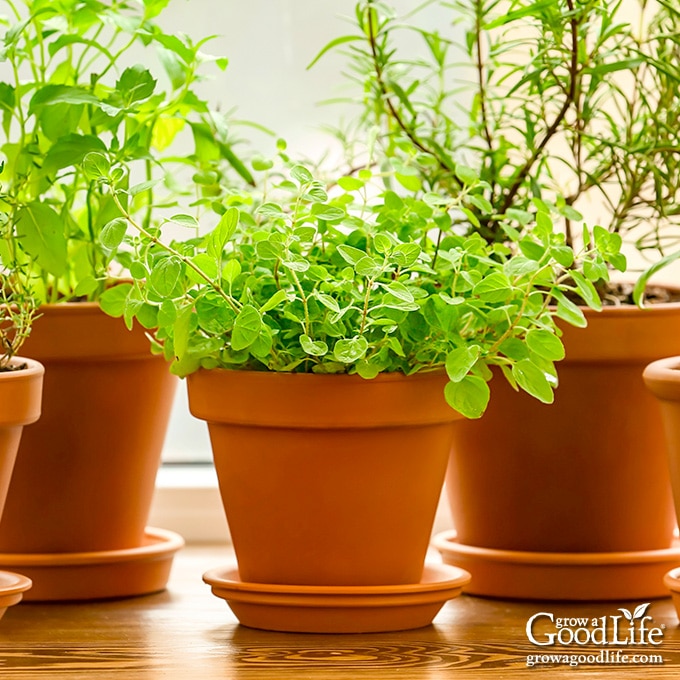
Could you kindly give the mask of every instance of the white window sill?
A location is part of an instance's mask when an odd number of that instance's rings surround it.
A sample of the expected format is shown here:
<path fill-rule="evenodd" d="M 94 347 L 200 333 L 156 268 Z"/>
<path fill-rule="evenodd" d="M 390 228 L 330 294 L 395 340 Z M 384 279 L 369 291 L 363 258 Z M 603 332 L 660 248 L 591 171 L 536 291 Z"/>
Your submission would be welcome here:
<path fill-rule="evenodd" d="M 228 529 L 219 492 L 215 471 L 212 465 L 163 465 L 159 470 L 156 483 L 156 491 L 150 515 L 149 525 L 175 531 L 184 537 L 187 543 L 231 543 Z M 435 521 L 433 533 L 438 533 L 452 528 L 451 518 L 446 493 L 442 493 Z"/>
<path fill-rule="evenodd" d="M 184 537 L 187 543 L 230 543 L 229 533 L 218 488 L 216 474 L 212 465 L 163 465 L 159 470 L 156 481 L 156 490 L 150 514 L 149 525 L 175 531 Z"/>

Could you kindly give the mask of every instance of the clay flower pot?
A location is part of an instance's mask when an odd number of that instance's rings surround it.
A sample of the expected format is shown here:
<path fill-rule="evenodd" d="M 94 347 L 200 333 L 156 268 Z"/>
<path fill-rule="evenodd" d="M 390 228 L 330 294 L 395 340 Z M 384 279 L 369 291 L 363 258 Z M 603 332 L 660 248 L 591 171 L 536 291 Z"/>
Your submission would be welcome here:
<path fill-rule="evenodd" d="M 14 466 L 21 436 L 24 426 L 33 423 L 39 418 L 41 411 L 41 400 L 44 370 L 43 366 L 36 361 L 15 356 L 11 363 L 13 367 L 24 366 L 24 368 L 0 372 L 0 516 L 1 516 Z M 0 618 L 8 607 L 20 601 L 24 592 L 30 588 L 31 580 L 21 575 L 0 571 Z"/>
<path fill-rule="evenodd" d="M 680 355 L 654 361 L 646 367 L 643 374 L 644 381 L 647 387 L 659 402 L 663 420 L 664 431 L 667 445 L 668 461 L 677 517 L 680 518 Z M 671 591 L 678 616 L 680 617 L 680 569 L 676 568 L 665 575 L 664 583 Z"/>
<path fill-rule="evenodd" d="M 23 349 L 45 365 L 43 412 L 39 422 L 24 433 L 0 526 L 0 564 L 29 574 L 35 565 L 42 567 L 39 578 L 44 579 L 44 566 L 50 554 L 92 555 L 101 560 L 120 558 L 117 551 L 148 550 L 146 527 L 163 442 L 176 382 L 162 358 L 151 355 L 143 328 L 127 330 L 121 319 L 109 318 L 93 303 L 72 303 L 43 306 Z M 129 586 L 135 595 L 134 583 Z"/>
<path fill-rule="evenodd" d="M 389 610 L 376 621 L 367 622 L 366 613 L 388 594 L 381 589 L 397 585 L 388 593 L 404 606 L 404 597 L 432 597 L 432 589 L 439 604 L 424 623 L 400 620 L 398 627 L 428 624 L 445 599 L 455 596 L 468 576 L 458 571 L 423 578 L 425 557 L 447 463 L 454 420 L 460 417 L 447 406 L 442 395 L 446 377 L 436 372 L 409 377 L 387 374 L 368 381 L 357 376 L 266 373 L 219 370 L 200 370 L 187 378 L 191 413 L 208 423 L 220 488 L 238 563 L 238 571 L 205 574 L 217 596 L 275 608 L 277 617 L 232 606 L 244 625 L 282 630 L 325 631 L 391 630 Z M 332 623 L 329 610 L 348 611 L 347 606 L 364 611 L 364 620 Z M 301 608 L 312 607 L 311 616 L 300 617 Z M 452 595 L 451 580 L 458 579 Z"/>
<path fill-rule="evenodd" d="M 515 393 L 502 379 L 493 379 L 491 404 L 481 420 L 457 422 L 446 484 L 456 532 L 436 542 L 448 563 L 470 567 L 471 554 L 485 563 L 484 577 L 473 578 L 471 593 L 531 598 L 538 591 L 545 597 L 569 599 L 584 590 L 578 583 L 595 565 L 622 564 L 631 571 L 640 566 L 639 597 L 662 596 L 661 575 L 674 561 L 680 563 L 680 549 L 673 543 L 675 522 L 659 407 L 642 382 L 642 371 L 649 362 L 680 349 L 680 303 L 660 304 L 643 310 L 630 306 L 605 309 L 599 313 L 586 310 L 588 328 L 564 327 L 565 360 L 558 364 L 559 384 L 553 405 L 544 405 L 522 393 Z M 608 589 L 597 592 L 593 598 L 626 598 L 619 579 L 612 578 Z M 524 581 L 510 578 L 519 560 L 532 568 L 533 577 Z M 573 594 L 553 566 L 561 562 L 573 575 Z M 531 587 L 540 571 L 547 581 L 538 588 Z M 657 574 L 650 574 L 649 560 L 657 562 Z M 499 581 L 506 584 L 499 594 Z"/>

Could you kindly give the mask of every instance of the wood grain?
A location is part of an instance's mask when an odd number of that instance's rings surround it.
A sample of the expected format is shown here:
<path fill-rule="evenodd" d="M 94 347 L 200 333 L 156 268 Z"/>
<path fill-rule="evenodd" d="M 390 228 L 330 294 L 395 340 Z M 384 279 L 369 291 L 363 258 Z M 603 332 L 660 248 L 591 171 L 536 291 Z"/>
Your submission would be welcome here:
<path fill-rule="evenodd" d="M 561 664 L 527 668 L 527 655 L 545 652 L 528 642 L 525 631 L 527 618 L 539 611 L 553 611 L 556 616 L 591 617 L 616 614 L 618 606 L 630 607 L 640 603 L 542 603 L 501 601 L 463 596 L 445 605 L 432 626 L 420 630 L 386 634 L 354 635 L 301 635 L 258 631 L 240 627 L 224 602 L 212 596 L 200 577 L 205 570 L 234 561 L 225 547 L 191 546 L 178 555 L 167 592 L 119 601 L 73 604 L 21 604 L 10 609 L 0 623 L 0 679 L 23 680 L 37 678 L 104 679 L 251 680 L 297 678 L 347 680 L 366 677 L 385 680 L 471 678 L 534 678 L 541 673 L 557 678 L 643 677 L 648 678 L 677 678 L 680 674 L 680 627 L 670 599 L 653 602 L 648 611 L 656 625 L 665 625 L 663 643 L 652 651 L 663 655 L 664 665 L 634 665 L 582 666 L 577 669 Z M 584 654 L 600 651 L 589 648 L 569 649 Z M 650 652 L 639 646 L 629 652 Z M 550 647 L 546 653 L 564 652 Z"/>

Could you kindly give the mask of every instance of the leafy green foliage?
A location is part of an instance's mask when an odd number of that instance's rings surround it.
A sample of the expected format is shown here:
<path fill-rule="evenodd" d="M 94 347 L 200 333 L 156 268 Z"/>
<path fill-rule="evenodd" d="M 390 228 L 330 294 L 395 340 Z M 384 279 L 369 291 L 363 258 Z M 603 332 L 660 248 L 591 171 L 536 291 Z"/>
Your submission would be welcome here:
<path fill-rule="evenodd" d="M 556 383 L 554 363 L 565 356 L 554 318 L 565 317 L 562 299 L 591 285 L 585 273 L 576 285 L 561 259 L 579 272 L 618 257 L 614 244 L 593 238 L 588 248 L 576 253 L 553 227 L 553 214 L 543 202 L 532 207 L 525 231 L 516 230 L 509 245 L 488 244 L 479 234 L 460 235 L 449 217 L 465 201 L 452 199 L 442 209 L 418 193 L 385 191 L 372 199 L 356 181 L 324 185 L 305 166 L 286 164 L 282 167 L 267 163 L 266 190 L 228 194 L 214 206 L 221 218 L 212 231 L 180 241 L 164 239 L 162 229 L 146 229 L 125 207 L 133 190 L 120 189 L 114 180 L 115 166 L 96 180 L 102 192 L 112 198 L 132 228 L 125 240 L 135 281 L 118 285 L 102 295 L 102 308 L 116 317 L 155 319 L 154 344 L 172 364 L 171 370 L 182 377 L 202 367 L 286 372 L 355 373 L 369 379 L 383 372 L 447 371 L 449 382 L 445 394 L 450 405 L 469 418 L 483 414 L 490 396 L 491 366 L 499 366 L 513 385 L 548 403 Z M 89 155 L 83 162 L 99 168 L 99 158 Z"/>
<path fill-rule="evenodd" d="M 130 173 L 143 178 L 135 193 L 127 194 L 127 207 L 149 228 L 157 206 L 167 206 L 197 186 L 200 199 L 219 193 L 221 184 L 232 182 L 229 172 L 250 183 L 253 177 L 233 152 L 225 120 L 194 92 L 209 61 L 222 70 L 227 61 L 210 57 L 202 51 L 205 41 L 194 43 L 188 36 L 166 34 L 156 22 L 168 0 L 147 0 L 137 3 L 103 3 L 98 0 L 63 1 L 27 0 L 0 0 L 0 14 L 11 17 L 2 21 L 0 93 L 0 211 L 6 224 L 3 234 L 11 259 L 3 258 L 4 267 L 22 267 L 30 278 L 33 291 L 42 301 L 100 298 L 126 229 L 110 196 L 102 192 L 97 178 L 111 177 L 118 189 L 128 189 Z M 130 63 L 133 49 L 159 58 L 165 72 L 153 75 L 145 65 Z M 196 227 L 194 215 L 176 215 L 176 223 Z M 167 159 L 175 144 L 182 144 L 187 151 Z M 119 168 L 114 176 L 109 174 L 112 164 Z M 188 173 L 186 182 L 181 180 L 181 172 Z"/>
<path fill-rule="evenodd" d="M 460 198 L 464 207 L 457 217 L 462 227 L 480 234 L 488 243 L 505 242 L 510 230 L 524 226 L 534 199 L 555 205 L 554 216 L 570 247 L 580 239 L 581 206 L 600 206 L 605 232 L 618 252 L 622 236 L 647 256 L 658 257 L 680 243 L 677 227 L 680 190 L 680 68 L 680 13 L 676 3 L 659 0 L 631 3 L 620 0 L 558 0 L 539 2 L 532 0 L 432 0 L 401 16 L 383 0 L 361 0 L 356 6 L 354 31 L 329 42 L 318 55 L 341 48 L 351 61 L 346 73 L 357 82 L 358 117 L 350 141 L 368 139 L 381 150 L 369 152 L 369 161 L 380 155 L 397 170 L 396 180 L 407 189 Z M 435 29 L 425 28 L 419 12 L 435 3 L 452 18 Z M 541 258 L 541 250 L 529 242 L 521 247 L 526 258 Z M 551 256 L 569 268 L 567 250 L 554 250 Z M 625 257 L 609 257 L 609 266 L 624 272 Z M 579 294 L 590 297 L 592 289 L 579 283 Z M 603 289 L 604 268 L 600 277 L 590 277 Z M 565 317 L 576 318 L 572 309 L 562 309 Z M 676 258 L 668 256 L 654 271 Z"/>

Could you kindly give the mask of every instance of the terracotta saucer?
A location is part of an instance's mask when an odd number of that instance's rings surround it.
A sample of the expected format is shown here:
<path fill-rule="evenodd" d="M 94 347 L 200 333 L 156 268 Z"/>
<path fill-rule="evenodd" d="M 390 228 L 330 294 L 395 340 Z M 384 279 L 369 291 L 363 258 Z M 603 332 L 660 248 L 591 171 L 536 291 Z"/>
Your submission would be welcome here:
<path fill-rule="evenodd" d="M 433 546 L 441 553 L 445 563 L 469 570 L 473 575 L 471 582 L 464 590 L 470 594 L 513 599 L 578 601 L 583 600 L 634 600 L 667 597 L 668 592 L 663 583 L 664 574 L 673 566 L 680 566 L 680 542 L 676 541 L 670 549 L 632 552 L 588 553 L 545 553 L 487 549 L 457 543 L 455 531 L 446 531 L 434 537 Z"/>
<path fill-rule="evenodd" d="M 71 601 L 115 598 L 153 593 L 165 589 L 174 555 L 184 544 L 183 538 L 174 532 L 148 527 L 146 531 L 143 545 L 137 548 L 81 553 L 23 554 L 0 553 L 0 566 L 15 569 L 28 576 L 33 582 L 33 587 L 25 597 L 25 601 Z"/>
<path fill-rule="evenodd" d="M 674 606 L 679 619 L 680 619 L 680 568 L 675 568 L 665 574 L 663 579 L 666 588 L 670 590 Z"/>
<path fill-rule="evenodd" d="M 429 625 L 446 601 L 459 595 L 463 587 L 470 579 L 470 575 L 462 569 L 442 564 L 425 565 L 422 581 L 418 584 L 379 586 L 314 586 L 249 583 L 240 581 L 237 568 L 218 568 L 205 573 L 202 579 L 212 587 L 213 594 L 225 600 L 242 625 L 265 630 L 313 633 L 361 633 L 406 630 Z"/>
<path fill-rule="evenodd" d="M 0 571 L 0 617 L 1 619 L 8 607 L 17 604 L 22 598 L 25 592 L 31 588 L 32 583 L 30 579 L 22 575 L 4 571 Z"/>

